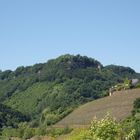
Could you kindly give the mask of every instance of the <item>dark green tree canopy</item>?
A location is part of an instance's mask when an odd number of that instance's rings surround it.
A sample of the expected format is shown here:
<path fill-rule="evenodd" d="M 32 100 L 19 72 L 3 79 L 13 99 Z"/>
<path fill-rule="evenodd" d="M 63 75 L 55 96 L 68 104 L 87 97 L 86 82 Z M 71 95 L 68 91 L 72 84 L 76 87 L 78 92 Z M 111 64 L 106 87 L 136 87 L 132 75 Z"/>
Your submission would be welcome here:
<path fill-rule="evenodd" d="M 128 67 L 118 66 L 112 65 L 104 67 L 100 62 L 92 58 L 86 56 L 65 54 L 55 59 L 50 60 L 45 63 L 41 63 L 30 66 L 25 67 L 23 66 L 19 67 L 14 71 L 9 70 L 5 71 L 0 71 L 0 99 L 1 103 L 11 108 L 12 110 L 16 110 L 24 115 L 36 120 L 39 122 L 39 118 L 44 118 L 44 123 L 54 123 L 62 118 L 70 112 L 76 107 L 86 102 L 94 100 L 108 95 L 108 89 L 112 86 L 118 83 L 123 81 L 126 77 L 131 79 L 132 78 L 140 78 L 140 74 L 137 73 L 132 69 Z M 54 120 L 49 120 L 51 115 Z"/>

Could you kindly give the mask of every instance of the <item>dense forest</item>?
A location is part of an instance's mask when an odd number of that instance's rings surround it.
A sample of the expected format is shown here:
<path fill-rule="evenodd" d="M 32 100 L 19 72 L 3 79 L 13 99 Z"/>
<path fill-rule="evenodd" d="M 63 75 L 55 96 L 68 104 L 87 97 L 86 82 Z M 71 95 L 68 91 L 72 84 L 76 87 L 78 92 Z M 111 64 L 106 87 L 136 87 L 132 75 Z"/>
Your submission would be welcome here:
<path fill-rule="evenodd" d="M 140 74 L 135 72 L 134 70 L 129 67 L 117 66 L 114 65 L 104 66 L 98 61 L 92 58 L 85 56 L 75 55 L 77 56 L 66 54 L 68 55 L 63 55 L 55 59 L 50 60 L 46 63 L 42 63 L 31 66 L 24 67 L 24 66 L 19 67 L 14 71 L 8 70 L 4 71 L 0 71 L 0 106 L 2 106 L 0 113 L 0 120 L 1 124 L 0 127 L 2 131 L 6 127 L 10 127 L 14 128 L 19 127 L 15 124 L 27 121 L 31 128 L 32 127 L 36 127 L 54 124 L 65 116 L 69 113 L 75 108 L 82 104 L 108 95 L 108 89 L 112 86 L 118 83 L 123 82 L 125 78 L 135 78 L 140 79 Z"/>

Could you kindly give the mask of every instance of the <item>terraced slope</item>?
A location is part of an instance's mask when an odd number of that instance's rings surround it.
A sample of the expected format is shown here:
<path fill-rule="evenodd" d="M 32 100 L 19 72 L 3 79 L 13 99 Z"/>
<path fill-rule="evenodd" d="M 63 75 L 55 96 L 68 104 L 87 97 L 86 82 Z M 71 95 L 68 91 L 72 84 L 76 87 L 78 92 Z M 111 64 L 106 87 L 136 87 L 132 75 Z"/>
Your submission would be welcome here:
<path fill-rule="evenodd" d="M 95 116 L 99 119 L 103 117 L 106 113 L 106 112 L 110 112 L 118 121 L 121 120 L 125 119 L 130 114 L 133 107 L 133 103 L 136 98 L 140 97 L 140 89 L 132 89 L 134 90 L 129 90 L 125 91 L 115 92 L 115 94 L 111 96 L 106 97 L 101 99 L 96 100 L 83 105 L 78 108 L 69 115 L 56 124 L 56 127 L 62 127 L 67 125 L 70 126 L 75 126 L 79 127 L 84 125 L 85 126 L 90 124 L 90 122 L 93 118 Z"/>

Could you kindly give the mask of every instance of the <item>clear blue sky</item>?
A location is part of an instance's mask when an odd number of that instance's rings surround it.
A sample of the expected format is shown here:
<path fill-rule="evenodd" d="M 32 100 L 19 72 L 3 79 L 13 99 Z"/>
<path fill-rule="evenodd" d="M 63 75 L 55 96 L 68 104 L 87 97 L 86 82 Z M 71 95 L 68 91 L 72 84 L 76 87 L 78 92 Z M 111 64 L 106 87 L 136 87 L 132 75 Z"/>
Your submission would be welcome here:
<path fill-rule="evenodd" d="M 139 58 L 140 50 L 140 0 L 0 0 L 0 69 L 4 70 L 9 69 L 15 70 L 14 69 L 19 66 L 24 65 L 24 66 L 42 62 L 46 62 L 48 59 L 55 58 L 60 55 L 68 53 L 73 54 L 77 54 L 86 55 L 94 58 L 100 61 L 103 65 L 114 64 L 120 65 L 129 66 L 133 68 L 138 72 L 140 72 L 140 56 Z"/>

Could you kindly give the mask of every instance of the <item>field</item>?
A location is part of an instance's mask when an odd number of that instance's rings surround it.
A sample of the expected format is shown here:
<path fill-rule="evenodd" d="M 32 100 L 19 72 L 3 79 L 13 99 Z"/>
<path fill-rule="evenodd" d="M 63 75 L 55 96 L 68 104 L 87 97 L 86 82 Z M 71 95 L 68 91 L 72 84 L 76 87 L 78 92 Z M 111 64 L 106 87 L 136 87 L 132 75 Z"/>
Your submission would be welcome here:
<path fill-rule="evenodd" d="M 99 119 L 105 116 L 106 112 L 110 112 L 116 119 L 118 121 L 125 119 L 125 118 L 131 114 L 131 111 L 133 107 L 133 103 L 136 98 L 140 97 L 140 89 L 132 89 L 134 90 L 130 90 L 115 92 L 114 95 L 110 96 L 100 99 L 90 102 L 81 106 L 74 111 L 59 122 L 53 127 L 57 127 L 59 128 L 63 127 L 68 126 L 76 128 L 78 127 L 79 128 L 83 127 L 84 128 L 88 127 L 91 121 L 94 117 L 95 116 Z M 56 138 L 55 140 L 63 140 L 67 139 L 70 136 L 68 135 L 64 136 L 61 136 Z M 41 140 L 54 140 L 53 138 L 50 138 L 46 136 L 47 137 L 42 137 Z M 33 138 L 30 140 L 38 140 L 37 138 Z"/>
<path fill-rule="evenodd" d="M 89 126 L 91 121 L 94 117 L 95 116 L 99 119 L 105 116 L 108 111 L 112 116 L 116 118 L 117 121 L 123 120 L 124 119 L 131 114 L 131 112 L 133 108 L 133 103 L 136 98 L 140 97 L 140 89 L 132 89 L 134 90 L 130 90 L 115 92 L 114 95 L 102 98 L 88 103 L 81 106 L 74 111 L 59 122 L 54 126 L 59 128 L 67 126 L 75 128 L 85 128 Z M 46 136 L 38 138 L 36 137 L 29 139 L 32 140 L 67 140 L 70 134 L 67 135 L 63 135 L 56 138 L 53 138 Z"/>
<path fill-rule="evenodd" d="M 95 116 L 99 119 L 105 116 L 106 113 L 108 112 L 113 115 L 112 116 L 116 118 L 117 121 L 123 120 L 124 119 L 131 114 L 131 111 L 133 107 L 133 103 L 136 98 L 140 97 L 140 89 L 132 89 L 134 90 L 119 91 L 114 93 L 114 95 L 110 96 L 100 99 L 90 102 L 81 106 L 74 111 L 59 122 L 54 126 L 57 127 L 62 127 L 66 126 L 79 127 L 85 127 L 89 125 L 91 121 Z"/>

